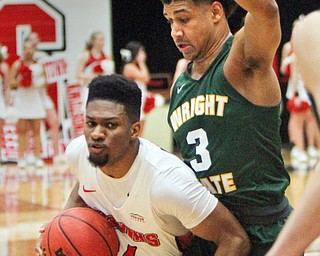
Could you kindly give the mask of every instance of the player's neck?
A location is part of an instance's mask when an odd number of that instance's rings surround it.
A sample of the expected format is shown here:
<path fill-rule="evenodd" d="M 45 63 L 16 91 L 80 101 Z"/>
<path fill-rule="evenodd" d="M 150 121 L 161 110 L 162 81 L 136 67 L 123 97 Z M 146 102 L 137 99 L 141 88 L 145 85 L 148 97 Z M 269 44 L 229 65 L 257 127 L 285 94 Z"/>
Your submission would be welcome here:
<path fill-rule="evenodd" d="M 219 54 L 228 39 L 231 35 L 230 31 L 229 31 L 220 36 L 219 40 L 215 40 L 215 42 L 212 46 L 202 58 L 198 60 L 193 60 L 193 62 L 191 74 L 192 78 L 196 79 L 197 80 L 201 78 L 203 74 L 204 74 L 211 64 Z"/>

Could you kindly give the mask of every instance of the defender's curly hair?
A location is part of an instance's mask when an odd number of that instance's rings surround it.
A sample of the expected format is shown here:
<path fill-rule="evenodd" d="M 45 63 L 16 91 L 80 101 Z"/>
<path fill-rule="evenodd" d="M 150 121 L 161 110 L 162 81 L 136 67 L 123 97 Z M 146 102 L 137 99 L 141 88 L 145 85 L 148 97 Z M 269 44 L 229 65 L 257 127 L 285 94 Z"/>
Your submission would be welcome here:
<path fill-rule="evenodd" d="M 107 100 L 122 104 L 125 108 L 126 113 L 127 113 L 129 118 L 132 123 L 136 122 L 140 120 L 141 98 L 141 91 L 137 84 L 134 81 L 126 79 L 126 78 L 120 75 L 113 74 L 109 75 L 99 76 L 93 79 L 88 86 L 89 91 L 86 105 L 87 107 L 88 103 L 94 100 Z"/>

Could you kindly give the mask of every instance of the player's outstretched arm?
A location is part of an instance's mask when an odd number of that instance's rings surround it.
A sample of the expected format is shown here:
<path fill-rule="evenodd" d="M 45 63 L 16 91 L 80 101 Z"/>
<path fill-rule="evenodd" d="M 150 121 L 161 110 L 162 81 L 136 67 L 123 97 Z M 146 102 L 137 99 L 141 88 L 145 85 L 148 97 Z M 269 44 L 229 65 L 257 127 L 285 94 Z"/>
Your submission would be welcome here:
<path fill-rule="evenodd" d="M 215 254 L 217 256 L 244 256 L 249 254 L 251 246 L 248 235 L 245 232 L 235 217 L 229 212 L 225 206 L 224 207 L 219 201 L 215 208 L 207 218 L 198 225 L 190 230 L 191 232 L 198 236 L 207 240 L 213 241 L 219 246 Z"/>
<path fill-rule="evenodd" d="M 245 57 L 247 58 L 246 61 L 250 61 L 252 59 L 263 64 L 263 62 L 272 63 L 275 53 L 279 45 L 281 38 L 281 33 L 279 11 L 277 4 L 275 0 L 236 0 L 237 3 L 243 8 L 248 11 L 248 14 L 246 15 L 244 25 L 241 31 L 243 39 L 244 53 Z"/>
<path fill-rule="evenodd" d="M 226 76 L 228 80 L 239 93 L 254 104 L 264 106 L 273 106 L 279 104 L 281 97 L 281 92 L 278 80 L 272 66 L 275 55 L 281 39 L 281 29 L 280 24 L 279 9 L 275 0 L 234 0 L 248 12 L 245 18 L 243 27 L 235 34 L 229 56 L 225 63 L 224 70 Z"/>

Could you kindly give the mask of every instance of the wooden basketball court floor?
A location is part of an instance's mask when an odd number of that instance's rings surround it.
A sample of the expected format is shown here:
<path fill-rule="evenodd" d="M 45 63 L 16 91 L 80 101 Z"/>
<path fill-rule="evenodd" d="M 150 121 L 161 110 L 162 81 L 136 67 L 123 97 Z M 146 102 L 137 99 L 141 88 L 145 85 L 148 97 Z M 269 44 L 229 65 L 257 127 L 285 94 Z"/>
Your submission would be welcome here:
<path fill-rule="evenodd" d="M 36 169 L 32 166 L 25 169 L 18 169 L 15 164 L 5 164 L 0 166 L 0 256 L 22 256 L 37 255 L 34 250 L 39 228 L 43 223 L 47 222 L 51 219 L 61 210 L 68 195 L 75 182 L 73 177 L 66 165 L 57 165 L 47 164 L 43 169 Z M 287 191 L 287 196 L 294 207 L 297 204 L 305 187 L 306 182 L 311 172 L 295 170 L 290 172 L 292 180 L 290 186 Z M 320 255 L 320 241 L 316 240 L 308 249 L 308 252 L 304 255 L 313 256 Z M 288 159 L 288 155 L 284 150 L 284 160 Z"/>

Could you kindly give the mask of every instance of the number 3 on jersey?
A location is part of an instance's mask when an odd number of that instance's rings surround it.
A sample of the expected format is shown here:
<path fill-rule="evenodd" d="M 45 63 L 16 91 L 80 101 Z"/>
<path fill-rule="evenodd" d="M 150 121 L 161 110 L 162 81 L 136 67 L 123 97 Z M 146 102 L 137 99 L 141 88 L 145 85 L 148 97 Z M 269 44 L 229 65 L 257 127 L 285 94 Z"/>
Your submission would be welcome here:
<path fill-rule="evenodd" d="M 199 172 L 203 171 L 208 170 L 211 165 L 211 160 L 209 151 L 207 149 L 208 144 L 208 140 L 206 132 L 201 128 L 193 131 L 189 132 L 186 139 L 188 144 L 191 145 L 196 144 L 196 155 L 200 155 L 200 159 L 198 162 L 197 159 L 193 159 L 190 163 L 195 172 Z M 197 142 L 198 139 L 198 144 Z"/>

